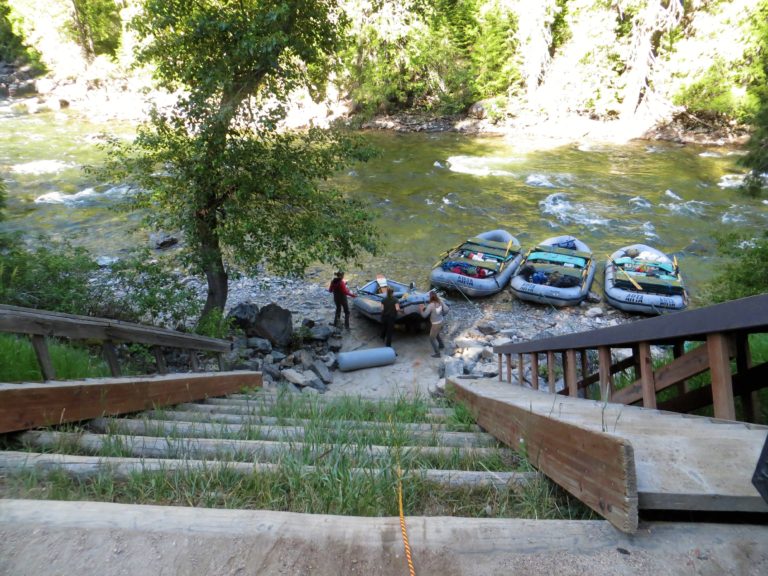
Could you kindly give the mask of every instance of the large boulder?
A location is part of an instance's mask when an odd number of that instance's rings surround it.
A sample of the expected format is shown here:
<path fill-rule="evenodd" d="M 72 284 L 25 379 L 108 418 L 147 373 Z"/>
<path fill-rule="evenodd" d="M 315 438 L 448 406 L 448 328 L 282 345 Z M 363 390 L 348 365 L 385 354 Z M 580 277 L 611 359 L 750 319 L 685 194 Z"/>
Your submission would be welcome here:
<path fill-rule="evenodd" d="M 290 311 L 276 304 L 272 303 L 261 308 L 252 327 L 253 334 L 249 334 L 246 329 L 246 336 L 259 336 L 270 341 L 272 345 L 281 348 L 286 348 L 291 343 L 293 330 L 292 319 L 292 315 Z"/>
<path fill-rule="evenodd" d="M 243 330 L 248 337 L 251 337 L 256 335 L 253 330 L 260 310 L 256 304 L 249 302 L 241 302 L 231 309 L 227 316 L 227 318 L 232 320 L 237 327 Z"/>

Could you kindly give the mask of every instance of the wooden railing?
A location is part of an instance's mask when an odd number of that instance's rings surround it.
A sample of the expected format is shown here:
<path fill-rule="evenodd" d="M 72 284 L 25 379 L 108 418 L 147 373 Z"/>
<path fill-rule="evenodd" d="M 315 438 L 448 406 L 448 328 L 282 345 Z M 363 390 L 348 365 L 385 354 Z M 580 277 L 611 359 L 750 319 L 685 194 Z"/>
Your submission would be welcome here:
<path fill-rule="evenodd" d="M 223 369 L 222 354 L 230 350 L 231 344 L 227 341 L 138 324 L 113 320 L 38 310 L 5 305 L 0 305 L 0 332 L 25 334 L 30 337 L 44 380 L 55 380 L 55 372 L 48 349 L 46 339 L 50 337 L 94 341 L 101 343 L 104 356 L 112 376 L 120 376 L 120 369 L 115 344 L 125 342 L 135 343 L 150 346 L 156 360 L 158 373 L 167 374 L 167 368 L 163 352 L 164 347 L 188 350 L 191 368 L 196 371 L 200 369 L 197 352 L 215 353 L 218 357 L 219 369 Z"/>
<path fill-rule="evenodd" d="M 768 333 L 768 293 L 695 310 L 685 311 L 594 331 L 494 347 L 494 352 L 498 354 L 499 378 L 512 382 L 513 372 L 513 354 L 516 358 L 518 383 L 525 383 L 526 356 L 531 364 L 531 387 L 538 390 L 540 354 L 546 359 L 548 390 L 554 394 L 557 375 L 557 361 L 559 355 L 565 387 L 561 393 L 576 397 L 589 385 L 598 383 L 601 400 L 681 412 L 688 412 L 713 404 L 715 417 L 732 420 L 736 417 L 734 396 L 740 396 L 746 420 L 757 423 L 760 413 L 756 391 L 768 386 L 768 362 L 753 366 L 748 336 L 755 333 Z M 672 346 L 672 358 L 666 365 L 653 367 L 650 346 L 667 345 Z M 685 381 L 706 371 L 710 372 L 711 385 L 691 390 Z M 616 388 L 613 375 L 633 368 L 634 380 L 620 389 Z M 670 399 L 659 402 L 656 394 L 663 390 L 675 390 L 676 394 Z M 613 349 L 629 349 L 628 357 L 614 362 Z M 598 370 L 591 374 L 588 353 L 596 351 Z M 731 368 L 732 359 L 736 368 L 734 373 Z"/>

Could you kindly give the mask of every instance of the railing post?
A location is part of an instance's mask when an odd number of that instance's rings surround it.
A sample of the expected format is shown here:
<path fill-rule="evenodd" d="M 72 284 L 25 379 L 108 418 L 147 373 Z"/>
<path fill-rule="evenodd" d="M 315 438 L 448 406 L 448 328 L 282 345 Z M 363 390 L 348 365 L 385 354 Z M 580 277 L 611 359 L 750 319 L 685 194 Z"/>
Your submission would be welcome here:
<path fill-rule="evenodd" d="M 200 372 L 200 364 L 195 351 L 191 349 L 188 350 L 190 360 L 190 364 L 193 372 Z"/>
<path fill-rule="evenodd" d="M 153 346 L 152 350 L 155 357 L 158 374 L 163 375 L 167 374 L 168 372 L 166 363 L 162 348 L 159 346 Z"/>
<path fill-rule="evenodd" d="M 714 416 L 718 418 L 735 420 L 735 409 L 733 395 L 732 378 L 730 366 L 728 337 L 722 333 L 709 333 L 707 337 L 707 347 L 711 377 L 711 385 L 713 400 Z"/>
<path fill-rule="evenodd" d="M 44 380 L 47 381 L 55 379 L 55 372 L 50 355 L 46 340 L 44 336 L 34 334 L 36 335 L 31 335 L 31 342 L 38 361 L 39 366 Z"/>
<path fill-rule="evenodd" d="M 498 378 L 499 382 L 503 381 L 502 370 L 503 367 L 502 362 L 502 354 L 498 352 Z"/>
<path fill-rule="evenodd" d="M 110 341 L 105 341 L 102 346 L 103 353 L 111 374 L 114 377 L 120 377 L 121 373 L 120 374 L 119 362 L 114 344 Z"/>
<path fill-rule="evenodd" d="M 551 351 L 547 351 L 547 359 L 548 381 L 548 391 L 553 394 L 556 393 L 555 386 L 555 374 L 554 370 L 555 358 L 554 352 Z"/>
<path fill-rule="evenodd" d="M 568 391 L 569 396 L 574 398 L 578 397 L 577 375 L 576 350 L 570 349 L 564 353 L 565 367 L 564 373 L 565 375 L 565 381 Z"/>
<path fill-rule="evenodd" d="M 518 365 L 519 383 L 521 386 L 524 385 L 524 356 L 521 352 L 521 354 L 518 354 Z"/>
<path fill-rule="evenodd" d="M 656 400 L 655 379 L 653 369 L 649 342 L 639 342 L 634 349 L 634 355 L 635 365 L 638 370 L 638 374 L 641 384 L 643 399 L 643 406 L 647 408 L 657 408 Z"/>
<path fill-rule="evenodd" d="M 604 346 L 598 347 L 599 369 L 599 377 L 601 401 L 606 402 L 610 400 L 613 387 L 611 371 L 611 352 L 610 347 Z"/>
<path fill-rule="evenodd" d="M 736 354 L 737 374 L 745 374 L 752 366 L 751 354 L 748 335 L 743 333 L 739 333 L 736 338 Z M 758 392 L 745 392 L 741 397 L 742 404 L 744 411 L 744 417 L 749 422 L 758 423 L 760 418 L 760 402 Z"/>
<path fill-rule="evenodd" d="M 585 383 L 589 375 L 588 358 L 588 351 L 583 349 L 580 353 L 581 367 L 581 382 Z M 586 383 L 581 386 L 584 390 L 583 397 L 586 398 L 588 397 Z"/>
<path fill-rule="evenodd" d="M 538 357 L 538 353 L 534 351 L 531 355 L 531 382 L 533 390 L 539 390 Z"/>
<path fill-rule="evenodd" d="M 512 360 L 511 353 L 507 353 L 509 354 L 505 354 L 506 358 L 507 365 L 506 366 L 506 372 L 507 380 L 511 385 L 512 381 Z"/>

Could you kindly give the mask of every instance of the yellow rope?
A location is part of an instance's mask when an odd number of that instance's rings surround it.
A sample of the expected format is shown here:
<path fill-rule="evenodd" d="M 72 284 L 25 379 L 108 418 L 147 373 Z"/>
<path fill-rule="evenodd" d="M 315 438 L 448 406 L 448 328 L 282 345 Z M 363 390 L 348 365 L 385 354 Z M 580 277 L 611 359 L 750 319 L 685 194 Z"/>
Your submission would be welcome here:
<path fill-rule="evenodd" d="M 415 572 L 412 559 L 410 545 L 409 545 L 403 508 L 402 481 L 402 473 L 399 464 L 397 469 L 398 481 L 398 493 L 399 513 L 400 523 L 406 558 L 407 560 L 410 576 L 415 576 Z"/>

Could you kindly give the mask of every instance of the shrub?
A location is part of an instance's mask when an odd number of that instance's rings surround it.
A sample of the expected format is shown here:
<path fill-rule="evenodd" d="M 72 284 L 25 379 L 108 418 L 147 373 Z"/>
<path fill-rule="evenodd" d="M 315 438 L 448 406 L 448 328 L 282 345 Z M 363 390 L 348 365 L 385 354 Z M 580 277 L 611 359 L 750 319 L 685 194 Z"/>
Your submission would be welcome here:
<path fill-rule="evenodd" d="M 38 238 L 39 246 L 32 248 L 27 247 L 18 235 L 1 234 L 0 239 L 0 302 L 12 305 L 77 314 L 87 314 L 91 311 L 94 300 L 93 287 L 89 281 L 98 267 L 84 249 L 75 247 L 67 242 L 56 242 L 42 238 Z"/>
<path fill-rule="evenodd" d="M 718 239 L 719 249 L 722 254 L 734 258 L 730 262 L 726 263 L 721 271 L 708 286 L 707 293 L 712 302 L 721 302 L 763 293 L 768 291 L 768 232 L 764 232 L 762 236 L 757 238 L 747 238 L 742 234 L 731 234 Z"/>
<path fill-rule="evenodd" d="M 42 381 L 42 377 L 36 357 L 29 340 L 8 334 L 0 334 L 0 382 Z M 52 363 L 58 379 L 74 379 L 109 376 L 109 370 L 102 359 L 85 348 L 61 343 L 49 340 L 48 347 Z"/>

